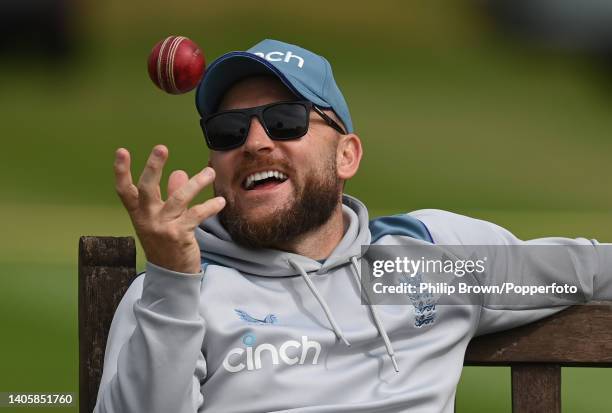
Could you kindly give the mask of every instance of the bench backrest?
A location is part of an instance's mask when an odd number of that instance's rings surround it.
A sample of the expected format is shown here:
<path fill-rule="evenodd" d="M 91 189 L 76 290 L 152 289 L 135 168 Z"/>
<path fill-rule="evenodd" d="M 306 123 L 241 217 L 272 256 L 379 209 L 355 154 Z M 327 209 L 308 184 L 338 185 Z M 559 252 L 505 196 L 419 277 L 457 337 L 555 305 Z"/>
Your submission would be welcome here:
<path fill-rule="evenodd" d="M 114 313 L 122 297 L 133 280 L 136 276 L 136 253 L 134 237 L 81 237 L 79 241 L 78 280 L 79 377 L 79 409 L 81 413 L 92 412 L 95 406 L 99 384 L 102 374 L 104 356 L 107 336 Z"/>
<path fill-rule="evenodd" d="M 561 412 L 561 366 L 583 366 L 612 367 L 612 303 L 594 303 L 589 305 L 573 307 L 550 317 L 522 327 L 476 338 L 470 342 L 463 365 L 480 366 L 510 366 L 512 378 L 512 400 L 513 412 Z M 93 411 L 102 372 L 106 340 L 114 312 L 126 290 L 136 276 L 136 249 L 133 237 L 81 237 L 79 243 L 79 315 L 80 409 L 81 413 Z"/>

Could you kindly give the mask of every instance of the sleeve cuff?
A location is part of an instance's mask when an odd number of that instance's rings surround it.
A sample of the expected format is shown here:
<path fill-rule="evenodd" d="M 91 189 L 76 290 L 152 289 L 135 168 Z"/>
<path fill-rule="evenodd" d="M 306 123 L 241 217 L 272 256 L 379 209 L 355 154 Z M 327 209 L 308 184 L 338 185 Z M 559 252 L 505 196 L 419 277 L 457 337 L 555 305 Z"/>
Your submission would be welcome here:
<path fill-rule="evenodd" d="M 142 296 L 140 300 L 140 305 L 148 310 L 174 318 L 189 320 L 196 320 L 200 317 L 198 310 L 200 295 L 200 289 L 203 276 L 203 270 L 196 274 L 183 273 L 170 270 L 146 261 L 146 274 L 144 280 Z"/>

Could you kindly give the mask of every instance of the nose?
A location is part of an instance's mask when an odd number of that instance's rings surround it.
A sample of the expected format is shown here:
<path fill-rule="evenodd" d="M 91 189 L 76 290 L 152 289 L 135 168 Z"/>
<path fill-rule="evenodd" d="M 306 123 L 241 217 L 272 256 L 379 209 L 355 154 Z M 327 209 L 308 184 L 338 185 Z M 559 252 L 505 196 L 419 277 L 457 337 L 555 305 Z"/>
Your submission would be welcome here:
<path fill-rule="evenodd" d="M 250 153 L 254 154 L 258 152 L 270 152 L 274 147 L 274 142 L 267 134 L 264 128 L 257 117 L 253 116 L 251 120 L 249 131 L 245 144 L 243 146 L 243 150 Z"/>

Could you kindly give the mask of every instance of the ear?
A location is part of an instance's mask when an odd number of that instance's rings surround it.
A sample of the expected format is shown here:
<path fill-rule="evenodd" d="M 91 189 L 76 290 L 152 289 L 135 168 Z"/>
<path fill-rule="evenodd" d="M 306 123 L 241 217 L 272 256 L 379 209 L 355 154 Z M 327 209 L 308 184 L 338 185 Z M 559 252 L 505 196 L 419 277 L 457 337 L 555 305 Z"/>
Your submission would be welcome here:
<path fill-rule="evenodd" d="M 356 174 L 359 167 L 362 156 L 362 146 L 359 137 L 355 134 L 349 134 L 345 135 L 341 135 L 337 150 L 337 173 L 339 178 L 343 180 L 347 180 L 351 178 Z"/>

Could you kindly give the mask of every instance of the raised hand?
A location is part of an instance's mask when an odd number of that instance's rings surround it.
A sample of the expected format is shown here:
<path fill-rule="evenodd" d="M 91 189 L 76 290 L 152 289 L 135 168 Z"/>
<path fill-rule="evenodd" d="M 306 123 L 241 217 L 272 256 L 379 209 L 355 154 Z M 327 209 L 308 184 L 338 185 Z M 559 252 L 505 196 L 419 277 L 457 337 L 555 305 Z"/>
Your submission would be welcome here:
<path fill-rule="evenodd" d="M 169 178 L 168 187 L 168 199 L 164 202 L 161 197 L 160 181 L 164 165 L 168 157 L 168 149 L 163 145 L 157 145 L 152 150 L 137 185 L 133 185 L 130 167 L 130 152 L 123 148 L 117 149 L 114 167 L 116 183 L 116 190 L 131 219 L 132 223 L 149 262 L 173 271 L 196 274 L 200 272 L 200 250 L 195 237 L 194 230 L 203 220 L 218 213 L 225 205 L 225 199 L 221 197 L 213 198 L 189 208 L 189 204 L 202 189 L 214 181 L 215 173 L 212 168 L 206 167 L 190 179 L 184 171 L 174 171 Z"/>

